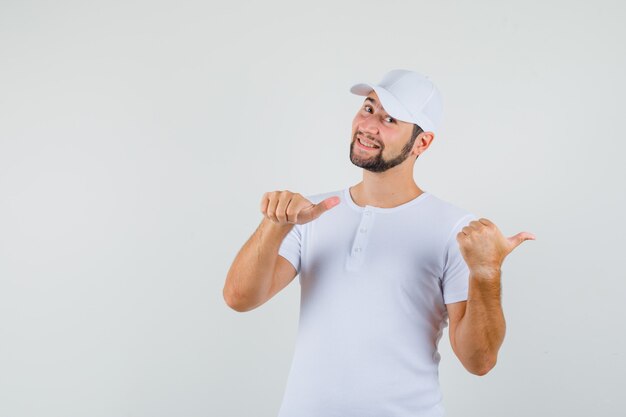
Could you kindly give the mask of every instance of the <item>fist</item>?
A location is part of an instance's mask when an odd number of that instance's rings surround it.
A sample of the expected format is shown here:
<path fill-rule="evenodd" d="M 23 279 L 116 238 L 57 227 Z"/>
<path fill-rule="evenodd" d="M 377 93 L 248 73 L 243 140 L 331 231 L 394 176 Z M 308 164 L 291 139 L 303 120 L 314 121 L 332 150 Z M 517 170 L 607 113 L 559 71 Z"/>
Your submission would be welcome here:
<path fill-rule="evenodd" d="M 339 196 L 332 196 L 316 204 L 314 204 L 298 193 L 293 193 L 289 191 L 280 191 L 266 192 L 262 198 L 260 208 L 263 215 L 273 222 L 281 225 L 288 224 L 305 224 L 317 218 L 331 208 L 337 205 L 340 201 Z"/>
<path fill-rule="evenodd" d="M 521 232 L 514 236 L 508 238 L 503 235 L 495 224 L 485 218 L 481 218 L 477 221 L 472 221 L 459 232 L 456 237 L 459 245 L 460 251 L 471 271 L 479 271 L 483 270 L 487 271 L 500 269 L 505 257 L 525 240 L 535 240 L 535 236 L 527 232 Z"/>

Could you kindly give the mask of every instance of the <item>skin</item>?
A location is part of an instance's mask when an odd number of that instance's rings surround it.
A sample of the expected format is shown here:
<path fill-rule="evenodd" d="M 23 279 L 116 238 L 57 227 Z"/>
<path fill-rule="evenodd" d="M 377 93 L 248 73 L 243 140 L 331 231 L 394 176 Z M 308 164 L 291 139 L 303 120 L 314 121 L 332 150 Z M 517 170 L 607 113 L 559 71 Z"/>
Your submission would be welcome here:
<path fill-rule="evenodd" d="M 456 236 L 459 248 L 470 270 L 468 300 L 445 305 L 448 310 L 450 339 L 453 350 L 465 368 L 474 375 L 485 375 L 495 366 L 498 352 L 505 336 L 505 321 L 501 304 L 501 266 L 506 256 L 524 241 L 536 239 L 533 234 L 524 231 L 508 238 L 503 235 L 494 223 L 486 218 L 471 222 Z M 363 104 L 353 119 L 350 149 L 350 160 L 357 166 L 363 168 L 363 180 L 349 189 L 354 202 L 361 206 L 370 205 L 385 208 L 391 208 L 407 202 L 424 193 L 414 181 L 413 172 L 416 156 L 426 151 L 434 139 L 434 134 L 427 131 L 420 133 L 411 146 L 410 139 L 413 127 L 412 123 L 398 120 L 390 116 L 382 106 L 376 94 L 373 90 L 364 100 Z M 379 145 L 380 149 L 366 150 L 356 145 L 357 137 Z"/>

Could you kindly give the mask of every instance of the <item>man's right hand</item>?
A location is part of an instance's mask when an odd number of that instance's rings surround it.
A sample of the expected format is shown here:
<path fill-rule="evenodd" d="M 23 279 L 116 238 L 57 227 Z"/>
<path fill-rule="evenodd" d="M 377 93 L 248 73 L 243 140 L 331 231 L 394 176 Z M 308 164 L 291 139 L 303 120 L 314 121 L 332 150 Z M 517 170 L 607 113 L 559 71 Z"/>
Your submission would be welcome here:
<path fill-rule="evenodd" d="M 332 196 L 316 204 L 314 204 L 298 193 L 293 193 L 286 190 L 280 191 L 267 192 L 263 195 L 260 207 L 264 216 L 273 222 L 281 225 L 292 224 L 305 224 L 317 218 L 331 208 L 337 205 L 340 201 L 339 196 Z"/>

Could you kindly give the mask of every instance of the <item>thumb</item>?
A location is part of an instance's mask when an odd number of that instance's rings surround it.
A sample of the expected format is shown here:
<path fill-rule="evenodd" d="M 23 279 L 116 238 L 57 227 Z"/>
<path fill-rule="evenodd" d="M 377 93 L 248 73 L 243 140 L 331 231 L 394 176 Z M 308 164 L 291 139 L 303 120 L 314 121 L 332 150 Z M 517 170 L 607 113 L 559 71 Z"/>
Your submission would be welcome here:
<path fill-rule="evenodd" d="M 322 201 L 315 206 L 314 210 L 319 210 L 320 215 L 331 208 L 339 204 L 340 200 L 338 196 L 332 196 Z"/>
<path fill-rule="evenodd" d="M 338 196 L 333 196 L 323 200 L 317 204 L 316 204 L 310 209 L 311 219 L 315 219 L 331 208 L 339 204 L 340 200 Z"/>
<path fill-rule="evenodd" d="M 536 238 L 534 234 L 527 232 L 521 232 L 507 239 L 511 245 L 512 245 L 511 250 L 515 249 L 518 246 L 523 242 L 527 240 L 535 240 Z"/>

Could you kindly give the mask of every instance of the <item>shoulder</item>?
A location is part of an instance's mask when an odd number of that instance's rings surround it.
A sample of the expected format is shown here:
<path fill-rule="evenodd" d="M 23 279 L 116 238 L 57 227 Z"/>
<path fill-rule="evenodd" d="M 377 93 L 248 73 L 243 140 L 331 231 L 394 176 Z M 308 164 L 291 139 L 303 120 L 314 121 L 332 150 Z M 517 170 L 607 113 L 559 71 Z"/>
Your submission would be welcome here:
<path fill-rule="evenodd" d="M 448 240 L 452 234 L 456 234 L 461 229 L 474 219 L 478 218 L 473 212 L 456 204 L 441 198 L 431 193 L 426 202 L 428 212 L 427 215 L 431 219 L 433 224 L 438 226 L 440 231 L 445 237 L 444 242 Z"/>
<path fill-rule="evenodd" d="M 432 211 L 431 214 L 435 216 L 440 220 L 450 222 L 454 222 L 465 217 L 475 215 L 469 210 L 461 207 L 455 203 L 443 199 L 431 193 L 428 202 L 429 207 Z"/>

